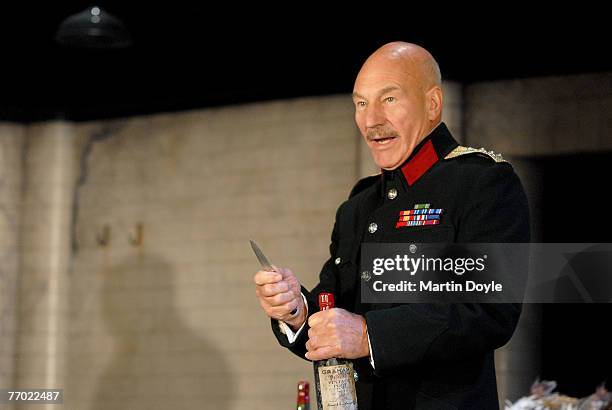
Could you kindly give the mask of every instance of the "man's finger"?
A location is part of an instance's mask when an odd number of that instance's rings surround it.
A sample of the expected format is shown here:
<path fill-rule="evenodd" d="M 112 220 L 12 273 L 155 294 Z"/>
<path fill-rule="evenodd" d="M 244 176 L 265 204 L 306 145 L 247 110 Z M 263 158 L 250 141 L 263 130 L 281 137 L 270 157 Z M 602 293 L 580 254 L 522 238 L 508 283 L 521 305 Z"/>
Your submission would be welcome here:
<path fill-rule="evenodd" d="M 260 291 L 263 296 L 270 297 L 283 293 L 288 292 L 289 290 L 289 285 L 284 281 L 280 281 L 280 282 L 262 285 L 260 288 Z"/>
<path fill-rule="evenodd" d="M 261 286 L 278 282 L 282 279 L 282 275 L 277 272 L 259 271 L 254 275 L 254 281 L 256 285 Z"/>
<path fill-rule="evenodd" d="M 324 322 L 328 311 L 321 311 L 313 314 L 309 317 L 308 322 L 309 327 L 313 328 L 319 325 Z"/>
<path fill-rule="evenodd" d="M 280 306 L 288 303 L 293 301 L 295 298 L 294 294 L 291 292 L 287 291 L 285 292 L 279 293 L 269 296 L 266 297 L 266 302 L 272 306 Z M 268 286 L 272 286 L 270 285 L 265 285 Z"/>
<path fill-rule="evenodd" d="M 330 338 L 325 335 L 316 336 L 316 335 L 308 339 L 306 343 L 306 347 L 308 351 L 315 351 L 324 347 L 334 347 L 334 345 L 331 341 Z"/>
<path fill-rule="evenodd" d="M 328 346 L 324 346 L 313 351 L 308 351 L 305 355 L 306 359 L 314 361 L 327 359 L 335 357 L 339 357 L 339 353 L 337 348 Z"/>
<path fill-rule="evenodd" d="M 274 317 L 280 320 L 283 318 L 287 318 L 290 316 L 290 312 L 297 307 L 297 301 L 292 301 L 288 303 L 278 306 L 269 306 L 268 309 L 269 313 Z"/>
<path fill-rule="evenodd" d="M 287 268 L 281 268 L 274 266 L 273 267 L 275 270 L 276 271 L 282 275 L 283 279 L 288 279 L 286 278 L 291 277 L 295 276 L 291 270 Z"/>
<path fill-rule="evenodd" d="M 313 338 L 318 332 L 316 332 L 311 326 L 308 330 L 308 335 L 309 339 Z"/>
<path fill-rule="evenodd" d="M 306 347 L 307 351 L 315 350 L 314 347 L 314 342 L 313 338 L 309 338 L 305 344 L 305 349 Z"/>
<path fill-rule="evenodd" d="M 321 345 L 320 346 L 320 341 L 318 337 L 316 336 L 312 336 L 314 337 L 309 337 L 308 341 L 306 342 L 305 346 L 308 351 L 314 351 L 318 348 L 325 347 Z"/>

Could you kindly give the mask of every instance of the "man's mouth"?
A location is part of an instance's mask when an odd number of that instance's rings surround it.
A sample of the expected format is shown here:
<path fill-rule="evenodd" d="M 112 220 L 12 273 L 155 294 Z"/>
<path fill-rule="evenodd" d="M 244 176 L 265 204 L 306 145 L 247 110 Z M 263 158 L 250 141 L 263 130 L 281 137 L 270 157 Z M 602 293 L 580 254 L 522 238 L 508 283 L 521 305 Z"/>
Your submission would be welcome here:
<path fill-rule="evenodd" d="M 380 126 L 368 129 L 367 134 L 367 140 L 374 146 L 383 146 L 391 143 L 395 139 L 400 136 L 395 131 L 389 127 L 383 126 Z"/>
<path fill-rule="evenodd" d="M 370 141 L 378 145 L 382 145 L 387 144 L 394 139 L 398 137 L 392 136 L 391 137 L 375 138 L 371 139 Z"/>

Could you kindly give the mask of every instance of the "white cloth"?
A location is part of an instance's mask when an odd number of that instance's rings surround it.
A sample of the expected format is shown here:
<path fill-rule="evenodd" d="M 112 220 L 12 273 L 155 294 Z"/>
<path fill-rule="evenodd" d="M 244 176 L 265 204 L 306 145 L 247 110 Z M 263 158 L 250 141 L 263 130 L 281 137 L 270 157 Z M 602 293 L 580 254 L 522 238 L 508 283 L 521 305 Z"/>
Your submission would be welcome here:
<path fill-rule="evenodd" d="M 294 343 L 304 327 L 306 323 L 306 320 L 299 329 L 295 333 L 291 328 L 291 327 L 284 322 L 279 320 L 278 322 L 282 333 L 283 333 L 287 336 L 289 343 Z M 304 301 L 304 305 L 306 310 L 306 319 L 308 316 L 308 306 L 307 301 L 304 295 L 302 293 L 302 297 Z"/>

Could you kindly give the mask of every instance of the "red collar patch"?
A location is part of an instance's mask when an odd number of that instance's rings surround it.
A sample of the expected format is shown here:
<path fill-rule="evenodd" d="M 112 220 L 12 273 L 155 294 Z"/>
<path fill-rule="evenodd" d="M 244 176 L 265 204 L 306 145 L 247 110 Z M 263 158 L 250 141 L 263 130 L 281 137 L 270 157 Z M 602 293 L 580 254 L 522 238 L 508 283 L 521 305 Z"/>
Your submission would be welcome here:
<path fill-rule="evenodd" d="M 401 170 L 409 185 L 411 186 L 428 170 L 437 162 L 439 158 L 430 139 L 422 146 L 412 159 L 402 166 Z"/>

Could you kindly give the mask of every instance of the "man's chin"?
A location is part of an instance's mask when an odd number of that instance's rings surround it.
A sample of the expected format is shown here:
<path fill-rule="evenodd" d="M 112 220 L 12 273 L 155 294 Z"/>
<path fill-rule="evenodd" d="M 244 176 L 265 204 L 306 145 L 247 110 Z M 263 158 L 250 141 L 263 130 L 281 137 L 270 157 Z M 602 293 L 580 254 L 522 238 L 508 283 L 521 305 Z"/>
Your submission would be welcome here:
<path fill-rule="evenodd" d="M 378 168 L 385 170 L 391 170 L 395 169 L 399 165 L 397 161 L 392 161 L 388 159 L 380 159 L 374 158 L 374 162 L 375 162 Z"/>
<path fill-rule="evenodd" d="M 385 170 L 389 171 L 393 170 L 397 168 L 397 165 L 388 165 L 382 166 L 377 164 L 378 168 L 382 169 L 380 170 Z"/>

